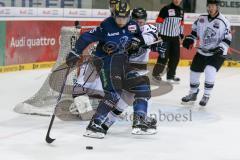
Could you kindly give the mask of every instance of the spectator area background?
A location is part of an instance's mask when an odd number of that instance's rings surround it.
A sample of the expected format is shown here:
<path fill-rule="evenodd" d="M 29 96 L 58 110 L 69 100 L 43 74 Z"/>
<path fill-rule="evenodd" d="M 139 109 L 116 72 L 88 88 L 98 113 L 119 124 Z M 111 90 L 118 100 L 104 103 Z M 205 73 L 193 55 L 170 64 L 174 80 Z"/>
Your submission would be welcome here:
<path fill-rule="evenodd" d="M 109 10 L 100 8 L 107 8 L 108 6 L 107 0 L 74 0 L 70 1 L 58 0 L 0 0 L 0 12 L 0 66 L 50 61 L 55 61 L 59 52 L 60 42 L 60 31 L 62 26 L 73 26 L 75 20 L 79 20 L 82 26 L 97 26 L 105 17 L 109 16 Z M 232 24 L 233 43 L 229 52 L 239 56 L 240 46 L 239 48 L 240 20 L 240 16 L 237 15 L 240 5 L 240 0 L 235 0 L 231 1 L 221 1 L 222 8 L 223 12 L 230 12 L 236 15 L 227 14 Z M 148 12 L 149 16 L 148 18 L 150 23 L 154 23 L 154 20 L 158 14 L 158 10 L 165 4 L 169 3 L 169 0 L 131 0 L 132 6 L 143 6 L 151 10 L 157 10 L 154 12 Z M 196 11 L 204 12 L 206 9 L 206 0 L 192 0 L 191 5 L 189 0 L 184 0 L 183 5 L 190 10 L 192 10 L 196 7 Z M 198 14 L 187 13 L 185 16 L 185 34 L 189 34 L 191 30 L 191 25 L 195 19 L 200 15 Z M 181 48 L 181 60 L 191 60 L 195 52 L 194 48 L 191 52 Z M 155 59 L 158 55 L 155 53 L 151 53 L 151 59 Z M 98 7 L 98 9 L 83 9 L 78 7 L 90 8 L 94 8 Z M 194 2 L 198 6 L 194 6 Z"/>

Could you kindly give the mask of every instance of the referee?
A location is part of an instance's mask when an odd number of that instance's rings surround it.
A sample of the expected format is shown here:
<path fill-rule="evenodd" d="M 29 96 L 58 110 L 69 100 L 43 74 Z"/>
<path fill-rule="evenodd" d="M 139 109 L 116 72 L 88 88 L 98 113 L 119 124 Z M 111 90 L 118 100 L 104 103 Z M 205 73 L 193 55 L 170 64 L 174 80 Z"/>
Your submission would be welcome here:
<path fill-rule="evenodd" d="M 162 80 L 161 77 L 163 74 L 166 65 L 168 64 L 167 68 L 167 81 L 171 82 L 172 83 L 178 83 L 180 80 L 180 78 L 175 77 L 176 73 L 177 66 L 179 62 L 180 56 L 180 39 L 184 38 L 183 32 L 184 16 L 184 12 L 180 5 L 182 1 L 183 0 L 172 0 L 172 3 L 162 8 L 156 21 L 156 24 L 158 29 L 159 35 L 162 39 L 167 45 L 167 49 L 165 55 L 160 55 L 158 58 L 157 63 L 154 67 L 152 75 L 154 80 L 159 82 Z"/>

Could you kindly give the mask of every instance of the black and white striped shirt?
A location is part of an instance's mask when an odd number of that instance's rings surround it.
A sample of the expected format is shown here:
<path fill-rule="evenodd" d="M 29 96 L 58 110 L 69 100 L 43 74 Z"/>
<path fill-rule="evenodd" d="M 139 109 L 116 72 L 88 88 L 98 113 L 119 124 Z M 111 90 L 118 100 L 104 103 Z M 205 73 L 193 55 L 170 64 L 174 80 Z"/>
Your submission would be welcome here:
<path fill-rule="evenodd" d="M 162 8 L 156 21 L 156 23 L 158 30 L 159 34 L 163 36 L 174 37 L 179 37 L 183 38 L 184 22 L 184 12 L 181 7 L 177 6 L 175 6 L 172 2 L 171 4 L 166 6 Z"/>

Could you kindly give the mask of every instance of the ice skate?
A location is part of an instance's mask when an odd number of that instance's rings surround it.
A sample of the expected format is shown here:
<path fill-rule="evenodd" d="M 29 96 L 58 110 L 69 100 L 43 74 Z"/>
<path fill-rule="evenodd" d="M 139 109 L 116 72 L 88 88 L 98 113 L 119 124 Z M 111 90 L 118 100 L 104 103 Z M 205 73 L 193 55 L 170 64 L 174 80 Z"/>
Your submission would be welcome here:
<path fill-rule="evenodd" d="M 171 77 L 173 78 L 167 78 L 167 81 L 172 84 L 179 84 L 180 82 L 180 78 L 176 77 Z"/>
<path fill-rule="evenodd" d="M 199 103 L 199 105 L 203 107 L 207 105 L 208 102 L 210 97 L 208 96 L 210 95 L 204 95 Z"/>
<path fill-rule="evenodd" d="M 157 133 L 157 129 L 156 125 L 157 123 L 156 119 L 151 118 L 146 116 L 142 116 L 135 113 L 134 116 L 132 130 L 132 134 L 137 135 L 152 135 Z"/>
<path fill-rule="evenodd" d="M 91 138 L 102 139 L 104 138 L 107 132 L 107 131 L 102 128 L 101 125 L 99 125 L 95 123 L 92 121 L 91 121 L 86 130 L 86 131 L 83 136 Z"/>
<path fill-rule="evenodd" d="M 180 104 L 187 105 L 194 105 L 195 101 L 197 100 L 197 96 L 199 92 L 199 88 L 196 93 L 191 93 L 186 96 L 182 98 L 182 103 Z"/>

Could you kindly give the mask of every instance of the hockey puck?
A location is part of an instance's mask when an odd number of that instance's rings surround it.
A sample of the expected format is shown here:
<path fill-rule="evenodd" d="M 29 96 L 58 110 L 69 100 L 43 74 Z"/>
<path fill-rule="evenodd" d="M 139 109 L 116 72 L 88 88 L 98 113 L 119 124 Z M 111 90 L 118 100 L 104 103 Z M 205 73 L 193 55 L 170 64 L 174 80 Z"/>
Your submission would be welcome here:
<path fill-rule="evenodd" d="M 94 148 L 91 146 L 86 146 L 87 151 L 88 150 L 92 150 Z"/>

